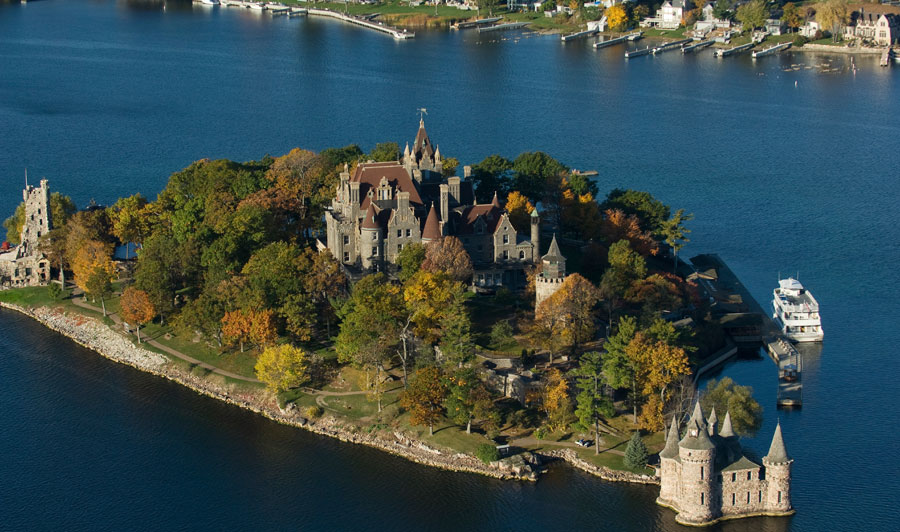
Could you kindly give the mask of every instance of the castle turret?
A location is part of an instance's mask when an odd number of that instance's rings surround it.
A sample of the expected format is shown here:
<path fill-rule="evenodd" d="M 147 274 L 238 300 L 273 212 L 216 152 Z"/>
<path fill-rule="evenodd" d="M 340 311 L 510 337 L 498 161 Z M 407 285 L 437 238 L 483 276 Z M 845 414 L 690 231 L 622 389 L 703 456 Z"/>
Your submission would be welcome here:
<path fill-rule="evenodd" d="M 535 295 L 536 299 L 535 308 L 537 309 L 541 302 L 548 298 L 560 288 L 566 277 L 565 268 L 566 260 L 561 253 L 554 234 L 548 253 L 542 257 L 542 270 L 540 274 L 535 277 Z"/>
<path fill-rule="evenodd" d="M 726 413 L 725 418 L 723 422 L 721 431 L 719 433 L 720 437 L 726 438 L 735 437 L 736 435 L 733 430 L 731 416 L 730 417 L 730 411 Z"/>
<path fill-rule="evenodd" d="M 658 500 L 660 504 L 671 506 L 678 495 L 679 491 L 679 465 L 677 462 L 679 455 L 679 433 L 677 416 L 673 416 L 672 422 L 669 428 L 664 449 L 659 453 L 660 461 L 660 494 Z"/>
<path fill-rule="evenodd" d="M 362 267 L 365 269 L 373 268 L 379 271 L 383 252 L 382 249 L 383 236 L 381 228 L 376 218 L 377 214 L 375 208 L 374 202 L 370 201 L 369 205 L 360 226 L 360 234 L 359 251 L 362 262 Z"/>
<path fill-rule="evenodd" d="M 676 519 L 679 523 L 692 524 L 707 522 L 718 516 L 718 505 L 713 488 L 715 477 L 714 467 L 716 455 L 715 446 L 709 437 L 707 424 L 704 419 L 702 409 L 698 401 L 695 405 L 693 414 L 687 425 L 685 436 L 679 443 L 679 458 L 682 467 L 681 484 L 681 494 L 679 498 L 680 512 Z"/>
<path fill-rule="evenodd" d="M 49 185 L 47 179 L 42 179 L 39 187 L 27 185 L 23 192 L 23 199 L 25 207 L 25 219 L 20 236 L 20 246 L 18 256 L 29 256 L 38 254 L 40 237 L 48 232 L 51 228 L 50 209 L 49 202 L 50 196 Z"/>
<path fill-rule="evenodd" d="M 533 246 L 532 251 L 532 260 L 536 265 L 540 259 L 540 218 L 536 207 L 531 212 L 530 218 L 531 236 L 531 242 Z"/>
<path fill-rule="evenodd" d="M 788 513 L 792 511 L 791 498 L 791 465 L 793 461 L 787 453 L 783 439 L 780 421 L 776 427 L 768 454 L 763 459 L 767 484 L 766 507 L 769 512 L 778 513 Z"/>
<path fill-rule="evenodd" d="M 718 419 L 715 411 L 715 407 L 713 407 L 710 415 L 708 419 L 708 433 L 711 437 L 717 435 L 717 429 Z"/>
<path fill-rule="evenodd" d="M 440 240 L 442 236 L 437 213 L 433 204 L 432 204 L 423 229 L 422 236 L 422 242 L 427 244 L 427 243 Z"/>

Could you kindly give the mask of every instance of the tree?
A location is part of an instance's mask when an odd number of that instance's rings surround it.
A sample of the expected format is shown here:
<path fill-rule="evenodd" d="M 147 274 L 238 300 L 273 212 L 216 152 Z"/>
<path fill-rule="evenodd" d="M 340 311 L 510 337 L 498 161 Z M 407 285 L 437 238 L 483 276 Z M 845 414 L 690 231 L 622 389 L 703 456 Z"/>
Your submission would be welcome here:
<path fill-rule="evenodd" d="M 459 370 L 448 377 L 445 384 L 447 395 L 444 401 L 444 406 L 448 417 L 456 424 L 465 425 L 467 434 L 471 434 L 471 426 L 473 421 L 488 417 L 492 411 L 493 403 L 490 394 L 482 382 L 477 377 L 473 368 L 466 368 Z"/>
<path fill-rule="evenodd" d="M 638 331 L 625 349 L 626 355 L 631 361 L 634 368 L 639 389 L 647 401 L 642 410 L 640 423 L 649 430 L 656 431 L 664 427 L 663 411 L 670 397 L 671 387 L 684 375 L 690 374 L 687 356 L 684 349 L 661 341 L 655 341 L 644 333 Z"/>
<path fill-rule="evenodd" d="M 252 322 L 252 318 L 249 312 L 241 310 L 236 310 L 225 313 L 221 320 L 222 324 L 222 335 L 225 341 L 226 345 L 234 345 L 234 343 L 238 343 L 240 347 L 240 351 L 244 353 L 244 346 L 245 342 L 249 341 Z"/>
<path fill-rule="evenodd" d="M 150 214 L 152 210 L 147 208 L 148 202 L 140 193 L 129 197 L 119 199 L 109 210 L 109 216 L 112 226 L 112 234 L 122 243 L 127 245 L 132 242 L 142 243 L 145 237 L 149 235 L 151 230 L 151 223 Z M 126 249 L 126 259 L 129 258 Z"/>
<path fill-rule="evenodd" d="M 683 303 L 681 291 L 674 283 L 662 275 L 654 274 L 644 279 L 634 280 L 625 293 L 624 298 L 631 303 L 642 305 L 644 317 L 656 316 L 661 311 L 673 311 L 682 307 Z"/>
<path fill-rule="evenodd" d="M 677 272 L 677 255 L 679 250 L 684 247 L 685 243 L 690 241 L 686 238 L 686 234 L 692 232 L 684 227 L 684 223 L 693 219 L 693 214 L 684 215 L 684 209 L 679 209 L 670 219 L 663 223 L 661 230 L 661 235 L 665 238 L 665 242 L 670 246 L 673 251 L 673 273 Z"/>
<path fill-rule="evenodd" d="M 599 206 L 590 192 L 577 195 L 574 189 L 568 188 L 568 182 L 563 179 L 562 185 L 564 189 L 560 206 L 560 220 L 564 230 L 579 233 L 584 240 L 594 240 L 601 236 L 601 231 L 604 221 Z"/>
<path fill-rule="evenodd" d="M 433 436 L 433 425 L 440 417 L 442 413 L 445 394 L 445 389 L 439 368 L 433 367 L 425 367 L 416 371 L 407 388 L 400 396 L 400 406 L 410 413 L 409 423 L 414 426 L 427 425 L 429 429 L 429 434 Z"/>
<path fill-rule="evenodd" d="M 310 247 L 304 251 L 304 255 L 308 260 L 309 264 L 306 273 L 303 277 L 303 286 L 311 297 L 317 308 L 319 319 L 324 318 L 326 323 L 326 335 L 331 338 L 331 322 L 335 315 L 335 307 L 332 303 L 333 300 L 345 294 L 347 289 L 347 279 L 342 270 L 340 265 L 328 249 L 320 252 Z"/>
<path fill-rule="evenodd" d="M 134 271 L 135 286 L 148 294 L 149 299 L 160 316 L 161 321 L 175 310 L 174 302 L 175 293 L 178 288 L 178 273 L 186 273 L 184 268 L 180 268 L 178 262 L 186 255 L 179 252 L 179 244 L 174 239 L 169 231 L 157 231 L 145 240 Z"/>
<path fill-rule="evenodd" d="M 788 2 L 783 5 L 782 9 L 783 11 L 781 19 L 782 22 L 794 31 L 803 25 L 803 20 L 798 6 L 792 2 Z"/>
<path fill-rule="evenodd" d="M 425 246 L 425 256 L 422 266 L 423 270 L 434 273 L 442 272 L 455 281 L 464 282 L 471 278 L 473 269 L 471 258 L 460 240 L 453 236 L 446 236 L 435 242 L 431 242 Z"/>
<path fill-rule="evenodd" d="M 530 215 L 534 207 L 527 197 L 517 191 L 513 191 L 508 194 L 505 207 L 512 225 L 518 231 L 524 231 L 530 228 Z"/>
<path fill-rule="evenodd" d="M 490 333 L 490 338 L 491 346 L 498 349 L 510 342 L 513 338 L 514 330 L 508 320 L 504 319 L 493 324 Z"/>
<path fill-rule="evenodd" d="M 4 220 L 3 225 L 7 233 L 6 240 L 11 244 L 17 245 L 21 243 L 21 233 L 25 220 L 25 206 L 24 202 L 18 205 L 15 210 L 13 215 Z"/>
<path fill-rule="evenodd" d="M 47 257 L 51 264 L 55 263 L 59 269 L 59 277 L 62 288 L 65 288 L 65 269 L 68 263 L 66 253 L 66 234 L 67 230 L 66 225 L 52 229 L 39 238 L 39 250 Z"/>
<path fill-rule="evenodd" d="M 627 215 L 634 214 L 639 218 L 642 229 L 654 232 L 658 230 L 663 222 L 669 218 L 670 208 L 657 200 L 650 193 L 629 189 L 614 189 L 608 195 L 603 205 L 603 209 L 620 209 Z"/>
<path fill-rule="evenodd" d="M 385 142 L 381 143 L 377 143 L 374 149 L 368 154 L 368 158 L 377 162 L 381 162 L 398 161 L 400 156 L 400 151 L 398 143 L 394 142 Z"/>
<path fill-rule="evenodd" d="M 750 1 L 738 7 L 736 13 L 736 18 L 743 25 L 745 30 L 752 30 L 756 28 L 765 26 L 765 22 L 769 16 L 769 10 L 765 0 L 750 0 Z"/>
<path fill-rule="evenodd" d="M 633 413 L 633 422 L 637 421 L 637 379 L 636 366 L 627 353 L 627 348 L 637 333 L 637 323 L 633 317 L 623 316 L 618 323 L 616 334 L 610 337 L 604 345 L 606 351 L 602 358 L 602 371 L 607 383 L 618 389 L 627 388 L 631 390 L 630 397 Z"/>
<path fill-rule="evenodd" d="M 442 158 L 442 176 L 446 178 L 454 176 L 458 167 L 459 163 L 458 159 L 453 157 Z"/>
<path fill-rule="evenodd" d="M 714 379 L 709 381 L 706 388 L 701 395 L 700 399 L 702 407 L 708 412 L 714 407 L 720 417 L 726 412 L 730 414 L 734 431 L 740 435 L 754 435 L 762 425 L 762 408 L 752 396 L 753 390 L 751 386 L 742 386 L 735 383 L 729 377 L 724 377 L 718 382 Z"/>
<path fill-rule="evenodd" d="M 648 451 L 638 431 L 634 431 L 625 451 L 624 463 L 626 467 L 635 470 L 644 468 L 647 464 L 648 460 Z"/>
<path fill-rule="evenodd" d="M 646 260 L 639 254 L 633 251 L 627 240 L 621 240 L 611 245 L 607 255 L 609 266 L 602 276 L 600 287 L 600 295 L 606 301 L 610 322 L 613 317 L 613 313 L 625 296 L 628 289 L 634 282 L 644 278 L 647 272 Z"/>
<path fill-rule="evenodd" d="M 605 13 L 607 17 L 609 28 L 613 31 L 623 31 L 627 29 L 628 19 L 627 13 L 623 6 L 619 5 L 615 5 L 607 9 Z"/>
<path fill-rule="evenodd" d="M 547 416 L 547 428 L 552 432 L 557 432 L 565 429 L 575 420 L 567 381 L 559 369 L 554 368 L 547 373 L 543 382 L 542 407 Z"/>
<path fill-rule="evenodd" d="M 506 196 L 510 189 L 512 178 L 511 172 L 513 167 L 513 162 L 499 155 L 495 154 L 487 157 L 479 163 L 473 166 L 471 179 L 475 188 L 475 194 L 478 202 L 485 204 L 490 202 L 494 193 L 501 197 Z"/>
<path fill-rule="evenodd" d="M 841 27 L 849 21 L 850 15 L 850 10 L 848 0 L 826 0 L 816 4 L 816 20 L 822 29 L 831 28 L 832 38 L 834 42 L 838 41 L 841 31 Z"/>
<path fill-rule="evenodd" d="M 136 327 L 138 343 L 141 343 L 140 327 L 151 320 L 155 314 L 155 310 L 147 293 L 133 287 L 128 287 L 124 291 L 120 299 L 122 317 L 128 322 L 134 323 Z"/>
<path fill-rule="evenodd" d="M 723 20 L 731 20 L 734 15 L 734 8 L 735 0 L 717 0 L 713 7 L 713 15 L 716 19 Z"/>
<path fill-rule="evenodd" d="M 60 228 L 65 226 L 68 221 L 77 209 L 70 197 L 64 196 L 58 192 L 52 192 L 49 199 L 50 215 L 50 223 L 52 228 Z M 16 208 L 13 215 L 6 219 L 2 224 L 7 231 L 7 241 L 13 244 L 19 244 L 22 230 L 25 220 L 25 205 L 23 201 Z"/>
<path fill-rule="evenodd" d="M 112 291 L 111 283 L 116 275 L 116 268 L 110 257 L 110 250 L 107 244 L 97 241 L 88 241 L 76 253 L 72 262 L 72 267 L 75 278 L 76 285 L 96 299 L 100 298 L 104 316 L 106 316 L 105 299 Z"/>
<path fill-rule="evenodd" d="M 493 9 L 497 7 L 501 1 L 498 0 L 476 0 L 477 5 L 478 9 L 487 9 L 489 13 L 489 16 L 493 16 Z"/>
<path fill-rule="evenodd" d="M 568 174 L 568 167 L 543 152 L 526 152 L 519 155 L 513 163 L 514 181 L 514 188 L 533 201 L 543 200 L 549 191 L 557 190 L 561 174 Z"/>
<path fill-rule="evenodd" d="M 266 384 L 271 391 L 277 393 L 300 386 L 309 380 L 310 362 L 309 354 L 302 349 L 288 344 L 267 347 L 260 356 L 255 365 L 255 372 L 259 380 Z"/>
<path fill-rule="evenodd" d="M 250 325 L 249 336 L 250 340 L 257 344 L 261 349 L 273 343 L 277 340 L 277 330 L 274 312 L 270 310 L 255 311 L 250 313 Z"/>
<path fill-rule="evenodd" d="M 607 209 L 600 225 L 600 232 L 607 242 L 613 243 L 623 240 L 627 240 L 633 249 L 644 256 L 657 255 L 658 247 L 650 232 L 642 229 L 639 218 L 633 214 L 627 215 L 621 209 Z"/>
<path fill-rule="evenodd" d="M 440 348 L 449 365 L 460 366 L 474 358 L 475 352 L 475 345 L 474 336 L 472 332 L 471 319 L 463 300 L 458 300 L 453 303 L 441 321 L 440 325 L 441 329 Z"/>
<path fill-rule="evenodd" d="M 500 453 L 495 444 L 484 443 L 477 446 L 475 453 L 476 457 L 486 464 L 489 464 L 500 459 Z"/>
<path fill-rule="evenodd" d="M 596 351 L 583 354 L 575 373 L 577 378 L 576 383 L 579 392 L 576 396 L 576 405 L 575 414 L 578 419 L 578 425 L 581 430 L 588 431 L 593 428 L 595 435 L 595 454 L 599 454 L 600 428 L 600 418 L 605 417 L 611 417 L 615 412 L 612 402 L 603 392 L 603 378 L 602 355 Z"/>
<path fill-rule="evenodd" d="M 425 259 L 426 251 L 425 246 L 420 243 L 412 243 L 404 246 L 398 255 L 397 264 L 400 269 L 398 276 L 399 280 L 403 283 L 407 281 L 420 270 Z"/>

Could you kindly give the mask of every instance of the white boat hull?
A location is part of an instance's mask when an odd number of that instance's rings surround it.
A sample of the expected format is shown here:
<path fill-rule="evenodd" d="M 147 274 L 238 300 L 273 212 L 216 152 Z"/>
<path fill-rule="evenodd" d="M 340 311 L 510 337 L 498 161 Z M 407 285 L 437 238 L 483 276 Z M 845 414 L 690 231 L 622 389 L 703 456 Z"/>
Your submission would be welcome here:
<path fill-rule="evenodd" d="M 796 343 L 807 342 L 822 342 L 824 337 L 824 332 L 820 326 L 797 326 L 787 327 L 780 318 L 777 313 L 773 313 L 773 318 L 776 323 L 784 335 L 791 341 Z M 806 331 L 807 328 L 816 330 Z"/>

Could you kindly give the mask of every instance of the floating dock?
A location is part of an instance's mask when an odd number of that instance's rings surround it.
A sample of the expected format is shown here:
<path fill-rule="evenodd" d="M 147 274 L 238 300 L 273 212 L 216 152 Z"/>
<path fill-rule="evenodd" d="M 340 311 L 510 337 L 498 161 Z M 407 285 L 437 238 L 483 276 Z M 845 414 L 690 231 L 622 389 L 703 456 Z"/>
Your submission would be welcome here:
<path fill-rule="evenodd" d="M 482 26 L 486 26 L 500 21 L 503 17 L 495 17 L 491 18 L 488 18 L 471 21 L 460 22 L 451 26 L 451 28 L 459 30 L 466 29 L 471 29 L 476 28 Z"/>
<path fill-rule="evenodd" d="M 631 34 L 618 37 L 615 38 L 597 42 L 593 45 L 595 49 L 599 49 L 626 41 L 635 41 L 641 38 L 643 32 L 636 32 Z"/>
<path fill-rule="evenodd" d="M 694 44 L 689 45 L 682 48 L 682 53 L 685 54 L 690 53 L 696 50 L 698 50 L 713 44 L 713 40 L 704 40 L 706 41 L 701 41 Z"/>
<path fill-rule="evenodd" d="M 663 44 L 659 46 L 652 49 L 652 52 L 654 55 L 660 53 L 674 49 L 692 41 L 692 39 L 683 39 Z"/>
<path fill-rule="evenodd" d="M 568 42 L 589 37 L 599 33 L 599 30 L 595 29 L 587 30 L 571 34 L 561 36 L 561 42 Z"/>
<path fill-rule="evenodd" d="M 531 23 L 529 22 L 516 22 L 512 23 L 507 23 L 484 27 L 479 27 L 478 30 L 479 33 L 517 29 L 525 27 Z"/>
<path fill-rule="evenodd" d="M 382 23 L 369 21 L 364 18 L 348 15 L 325 9 L 313 8 L 308 8 L 306 12 L 310 15 L 323 16 L 334 18 L 380 32 L 388 34 L 398 40 L 412 39 L 416 35 L 406 30 L 385 25 Z"/>
<path fill-rule="evenodd" d="M 726 57 L 744 52 L 749 50 L 754 47 L 754 43 L 751 42 L 728 49 L 719 49 L 715 51 L 715 57 Z"/>
<path fill-rule="evenodd" d="M 653 53 L 653 49 L 648 46 L 647 48 L 629 51 L 626 51 L 624 55 L 625 59 L 628 59 L 641 56 L 646 55 Z"/>
<path fill-rule="evenodd" d="M 787 43 L 782 43 L 763 50 L 752 52 L 752 58 L 759 58 L 774 54 L 784 50 L 790 47 L 792 43 L 786 42 Z"/>

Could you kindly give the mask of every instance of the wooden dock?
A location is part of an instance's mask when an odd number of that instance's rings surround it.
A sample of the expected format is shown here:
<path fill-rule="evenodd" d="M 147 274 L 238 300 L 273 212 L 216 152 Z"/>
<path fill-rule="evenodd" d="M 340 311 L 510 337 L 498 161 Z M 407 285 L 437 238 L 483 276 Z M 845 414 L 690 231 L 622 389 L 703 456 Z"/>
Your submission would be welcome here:
<path fill-rule="evenodd" d="M 324 16 L 337 19 L 342 21 L 360 26 L 390 35 L 398 40 L 404 40 L 413 38 L 415 34 L 406 30 L 385 25 L 383 23 L 373 22 L 364 18 L 345 14 L 325 9 L 313 8 L 307 8 L 308 15 Z"/>
<path fill-rule="evenodd" d="M 624 55 L 625 59 L 628 59 L 641 56 L 651 54 L 653 49 L 651 47 L 647 47 L 647 48 L 629 51 L 626 51 Z"/>
<path fill-rule="evenodd" d="M 751 57 L 755 59 L 763 57 L 777 53 L 786 49 L 790 47 L 793 43 L 787 42 L 786 43 L 782 43 L 763 50 L 753 52 Z"/>
<path fill-rule="evenodd" d="M 589 37 L 599 33 L 599 30 L 595 29 L 591 29 L 567 35 L 561 35 L 561 42 L 568 42 Z"/>
<path fill-rule="evenodd" d="M 491 18 L 488 18 L 471 21 L 460 22 L 451 26 L 452 29 L 462 30 L 463 29 L 471 29 L 492 24 L 501 20 L 503 17 L 495 17 Z"/>
<path fill-rule="evenodd" d="M 652 52 L 654 55 L 660 53 L 674 49 L 682 46 L 687 43 L 692 42 L 692 39 L 683 39 L 663 44 L 654 48 L 653 48 Z"/>
<path fill-rule="evenodd" d="M 715 57 L 726 57 L 744 52 L 749 50 L 754 47 L 754 43 L 751 42 L 728 49 L 720 49 L 715 51 Z"/>
<path fill-rule="evenodd" d="M 713 40 L 705 40 L 686 46 L 681 49 L 683 54 L 691 53 L 696 50 L 698 50 L 713 44 Z"/>
<path fill-rule="evenodd" d="M 778 386 L 776 404 L 780 407 L 798 407 L 802 405 L 802 356 L 773 320 L 771 312 L 766 312 L 718 255 L 699 255 L 691 259 L 697 269 L 704 270 L 711 266 L 715 268 L 717 277 L 715 281 L 701 280 L 702 287 L 713 298 L 719 300 L 728 299 L 728 295 L 737 295 L 745 309 L 744 316 L 755 315 L 759 316 L 759 336 L 754 339 L 754 343 L 759 340 L 769 356 L 778 368 Z"/>
<path fill-rule="evenodd" d="M 610 46 L 627 41 L 635 41 L 641 37 L 643 32 L 639 31 L 628 35 L 625 35 L 611 39 L 606 40 L 597 42 L 593 45 L 595 49 L 598 49 Z"/>
<path fill-rule="evenodd" d="M 508 23 L 493 25 L 494 26 L 479 27 L 478 30 L 479 33 L 483 33 L 495 31 L 500 31 L 516 29 L 524 28 L 530 24 L 530 22 L 516 22 L 512 23 Z"/>

